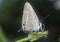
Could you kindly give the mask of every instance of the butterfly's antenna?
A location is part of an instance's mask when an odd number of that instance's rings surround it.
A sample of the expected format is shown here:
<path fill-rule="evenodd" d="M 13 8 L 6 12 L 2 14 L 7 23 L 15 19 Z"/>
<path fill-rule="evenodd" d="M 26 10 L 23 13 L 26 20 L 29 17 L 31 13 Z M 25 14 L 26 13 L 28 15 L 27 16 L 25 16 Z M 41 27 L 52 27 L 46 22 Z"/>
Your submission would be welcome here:
<path fill-rule="evenodd" d="M 46 25 L 42 24 L 43 28 L 42 31 L 46 30 L 45 29 L 45 26 Z"/>
<path fill-rule="evenodd" d="M 42 19 L 42 21 L 46 19 L 46 18 L 50 16 L 49 13 L 47 16 Z"/>

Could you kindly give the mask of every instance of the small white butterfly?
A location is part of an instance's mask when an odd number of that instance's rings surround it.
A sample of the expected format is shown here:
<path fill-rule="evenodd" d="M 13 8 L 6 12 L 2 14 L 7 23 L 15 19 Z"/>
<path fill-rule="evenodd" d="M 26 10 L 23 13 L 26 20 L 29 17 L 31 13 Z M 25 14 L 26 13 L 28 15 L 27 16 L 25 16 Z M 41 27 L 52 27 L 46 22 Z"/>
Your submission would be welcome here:
<path fill-rule="evenodd" d="M 24 9 L 22 19 L 22 30 L 25 32 L 39 32 L 41 30 L 42 31 L 45 26 L 41 23 L 43 22 L 40 22 L 37 16 L 30 3 L 28 2 L 26 2 L 24 6 Z M 44 26 L 44 27 L 43 28 L 43 26 Z"/>

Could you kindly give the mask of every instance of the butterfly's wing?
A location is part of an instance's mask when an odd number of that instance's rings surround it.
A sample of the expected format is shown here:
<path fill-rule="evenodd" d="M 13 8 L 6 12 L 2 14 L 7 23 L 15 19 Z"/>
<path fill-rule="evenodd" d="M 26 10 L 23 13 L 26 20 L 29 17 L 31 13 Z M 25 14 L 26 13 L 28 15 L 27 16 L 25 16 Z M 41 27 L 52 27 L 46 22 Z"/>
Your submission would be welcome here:
<path fill-rule="evenodd" d="M 24 9 L 22 19 L 22 28 L 24 32 L 27 31 L 28 31 L 28 32 L 32 30 L 34 26 L 39 24 L 39 20 L 37 16 L 30 3 L 26 2 L 24 6 Z"/>

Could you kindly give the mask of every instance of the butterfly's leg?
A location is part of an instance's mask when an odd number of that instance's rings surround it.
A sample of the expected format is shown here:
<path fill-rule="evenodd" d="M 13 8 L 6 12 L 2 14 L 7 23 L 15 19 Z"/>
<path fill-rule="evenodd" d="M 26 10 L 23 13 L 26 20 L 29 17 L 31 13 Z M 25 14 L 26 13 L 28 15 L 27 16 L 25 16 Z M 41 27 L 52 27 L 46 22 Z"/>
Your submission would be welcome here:
<path fill-rule="evenodd" d="M 40 22 L 39 27 L 42 32 L 42 23 L 41 24 Z"/>
<path fill-rule="evenodd" d="M 43 26 L 43 32 L 45 28 L 45 27 L 44 23 Z"/>
<path fill-rule="evenodd" d="M 40 28 L 42 32 L 42 24 L 40 27 Z"/>

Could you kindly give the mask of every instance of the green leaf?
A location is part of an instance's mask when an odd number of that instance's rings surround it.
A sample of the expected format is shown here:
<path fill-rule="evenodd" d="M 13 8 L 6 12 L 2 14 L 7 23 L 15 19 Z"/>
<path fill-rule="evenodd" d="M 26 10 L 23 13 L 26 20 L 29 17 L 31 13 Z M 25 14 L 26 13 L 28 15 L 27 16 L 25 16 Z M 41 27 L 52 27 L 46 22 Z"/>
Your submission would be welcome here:
<path fill-rule="evenodd" d="M 48 31 L 44 31 L 46 32 L 40 32 L 36 34 L 30 33 L 29 33 L 27 37 L 16 41 L 14 42 L 24 42 L 28 41 L 28 40 L 32 42 L 38 39 L 47 35 L 48 33 Z"/>

